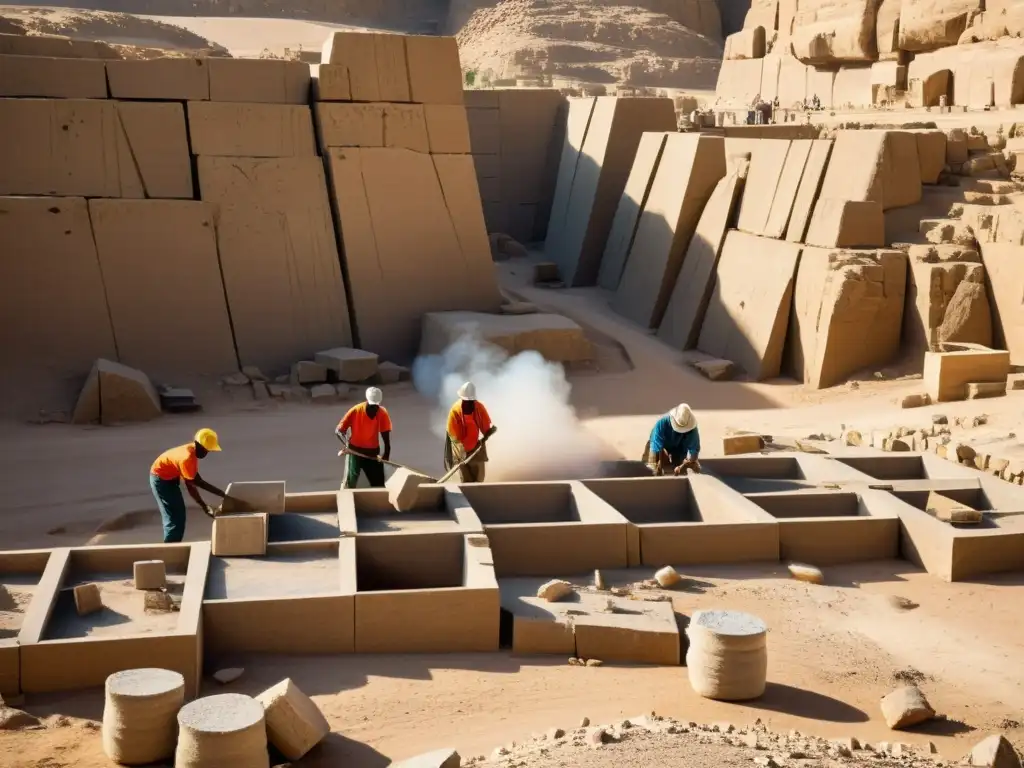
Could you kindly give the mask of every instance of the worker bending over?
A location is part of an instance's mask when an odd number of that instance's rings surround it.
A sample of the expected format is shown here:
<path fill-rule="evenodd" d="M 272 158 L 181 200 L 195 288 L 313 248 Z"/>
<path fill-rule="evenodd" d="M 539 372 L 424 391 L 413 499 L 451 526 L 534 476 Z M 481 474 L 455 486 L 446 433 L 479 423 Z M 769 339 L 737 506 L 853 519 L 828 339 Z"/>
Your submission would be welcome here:
<path fill-rule="evenodd" d="M 649 440 L 645 448 L 643 460 L 656 475 L 661 475 L 670 467 L 675 475 L 685 474 L 687 467 L 699 473 L 701 469 L 699 464 L 700 440 L 696 418 L 687 404 L 681 404 L 658 420 L 651 431 Z"/>
<path fill-rule="evenodd" d="M 347 454 L 346 473 L 342 488 L 355 488 L 361 472 L 365 474 L 372 488 L 385 487 L 384 467 L 380 460 L 387 461 L 390 457 L 390 436 L 392 425 L 388 412 L 382 405 L 383 393 L 378 387 L 371 387 L 366 390 L 366 400 L 351 408 L 337 425 L 336 433 L 347 445 L 338 455 Z M 383 454 L 379 456 L 381 439 L 384 446 Z"/>
<path fill-rule="evenodd" d="M 444 456 L 445 470 L 449 471 L 480 447 L 470 460 L 460 467 L 461 483 L 479 483 L 484 481 L 487 458 L 486 447 L 481 441 L 496 432 L 496 427 L 492 425 L 487 410 L 483 404 L 476 399 L 475 384 L 467 381 L 458 390 L 459 399 L 450 410 L 447 422 Z"/>
<path fill-rule="evenodd" d="M 224 492 L 203 480 L 199 474 L 199 460 L 205 458 L 209 452 L 221 452 L 217 433 L 204 427 L 196 433 L 193 442 L 170 449 L 161 454 L 152 465 L 150 473 L 150 486 L 158 505 L 162 521 L 164 543 L 177 543 L 183 540 L 186 522 L 186 506 L 181 490 L 182 479 L 189 494 L 206 515 L 213 517 L 216 513 L 199 495 L 197 487 L 222 499 L 228 498 Z"/>

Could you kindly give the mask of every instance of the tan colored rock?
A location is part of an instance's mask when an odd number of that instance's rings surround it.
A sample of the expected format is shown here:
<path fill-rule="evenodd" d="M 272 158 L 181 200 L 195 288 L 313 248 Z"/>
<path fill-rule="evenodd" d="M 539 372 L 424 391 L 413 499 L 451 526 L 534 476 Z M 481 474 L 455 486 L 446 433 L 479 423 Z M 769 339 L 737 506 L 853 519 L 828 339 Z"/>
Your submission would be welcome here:
<path fill-rule="evenodd" d="M 874 201 L 863 201 L 841 200 L 819 197 L 814 209 L 805 240 L 808 245 L 830 248 L 866 248 L 885 246 L 885 220 L 881 204 Z"/>
<path fill-rule="evenodd" d="M 1002 734 L 992 734 L 974 746 L 965 760 L 971 766 L 976 766 L 986 768 L 1021 768 L 1021 760 L 1013 746 Z"/>
<path fill-rule="evenodd" d="M 85 616 L 100 610 L 103 608 L 102 598 L 98 585 L 94 583 L 88 583 L 74 587 L 73 593 L 76 611 L 79 616 Z"/>
<path fill-rule="evenodd" d="M 396 509 L 403 512 L 410 511 L 416 507 L 419 497 L 419 486 L 430 483 L 432 479 L 407 469 L 397 469 L 393 475 L 387 480 L 386 485 L 390 504 Z"/>
<path fill-rule="evenodd" d="M 545 600 L 549 602 L 556 602 L 568 596 L 573 593 L 573 587 L 569 582 L 562 580 L 555 579 L 547 582 L 537 589 L 537 597 Z"/>
<path fill-rule="evenodd" d="M 86 423 L 98 421 L 104 424 L 130 423 L 147 421 L 160 417 L 162 413 L 159 396 L 149 379 L 143 372 L 112 361 L 100 359 L 95 362 L 78 399 L 72 418 L 73 423 Z"/>
<path fill-rule="evenodd" d="M 973 15 L 981 11 L 983 6 L 982 0 L 903 0 L 900 21 L 899 47 L 903 50 L 912 51 L 928 51 L 943 47 L 956 45 L 969 23 Z"/>
<path fill-rule="evenodd" d="M 884 210 L 914 204 L 921 200 L 921 177 L 916 137 L 908 131 L 876 130 L 839 130 L 837 134 L 819 197 L 825 198 L 880 202 Z"/>
<path fill-rule="evenodd" d="M 212 676 L 216 681 L 222 685 L 226 685 L 239 679 L 244 673 L 244 668 L 238 667 L 226 668 L 215 671 Z"/>
<path fill-rule="evenodd" d="M 711 360 L 702 360 L 693 362 L 692 366 L 708 379 L 714 381 L 725 381 L 733 379 L 736 373 L 736 367 L 730 360 L 713 359 Z"/>
<path fill-rule="evenodd" d="M 876 3 L 871 0 L 848 0 L 840 4 L 833 0 L 801 0 L 793 20 L 792 45 L 794 55 L 806 64 L 823 65 L 873 60 L 876 55 L 875 35 L 876 17 Z"/>
<path fill-rule="evenodd" d="M 991 311 L 984 282 L 984 268 L 979 264 L 950 262 L 940 263 L 923 263 L 911 259 L 904 329 L 904 337 L 912 348 L 920 350 L 927 349 L 937 351 L 943 342 L 967 342 L 992 346 L 992 330 Z"/>
<path fill-rule="evenodd" d="M 955 128 L 947 132 L 947 139 L 946 162 L 951 165 L 958 165 L 964 163 L 968 158 L 968 135 L 963 129 Z"/>
<path fill-rule="evenodd" d="M 824 576 L 820 569 L 814 566 L 798 563 L 789 563 L 787 568 L 793 578 L 797 580 L 815 584 L 824 584 Z"/>
<path fill-rule="evenodd" d="M 1007 390 L 1007 382 L 971 382 L 966 385 L 966 400 L 973 400 L 1004 396 Z"/>
<path fill-rule="evenodd" d="M 267 726 L 262 705 L 251 697 L 234 693 L 227 693 L 198 698 L 181 708 L 177 716 L 179 731 L 174 763 L 176 768 L 209 768 L 228 764 L 239 767 L 266 768 L 269 764 L 267 749 Z"/>
<path fill-rule="evenodd" d="M 725 41 L 724 60 L 760 59 L 764 57 L 766 52 L 765 43 L 765 30 L 763 26 L 750 27 L 728 36 Z"/>
<path fill-rule="evenodd" d="M 133 581 L 135 589 L 140 590 L 163 589 L 166 585 L 166 569 L 164 561 L 159 560 L 134 561 L 133 568 Z"/>
<path fill-rule="evenodd" d="M 330 733 L 330 726 L 318 707 L 290 679 L 286 679 L 257 696 L 256 700 L 264 707 L 268 741 L 289 760 L 298 760 Z"/>
<path fill-rule="evenodd" d="M 760 452 L 764 447 L 764 440 L 761 435 L 754 433 L 737 433 L 723 436 L 723 454 L 726 456 Z"/>
<path fill-rule="evenodd" d="M 464 336 L 474 336 L 501 348 L 511 355 L 528 350 L 536 351 L 546 359 L 555 362 L 577 362 L 592 359 L 592 346 L 579 325 L 564 316 L 542 313 L 523 315 L 494 315 L 470 312 L 433 312 L 423 315 L 420 355 L 440 354 L 452 344 Z"/>
<path fill-rule="evenodd" d="M 925 510 L 940 520 L 951 523 L 978 523 L 982 521 L 982 513 L 958 502 L 951 498 L 940 493 L 932 491 L 928 495 L 925 506 Z"/>
<path fill-rule="evenodd" d="M 670 588 L 680 583 L 683 579 L 681 575 L 671 566 L 665 566 L 657 571 L 653 576 L 658 585 L 664 588 Z"/>
<path fill-rule="evenodd" d="M 267 539 L 267 513 L 246 513 L 242 514 L 219 515 L 214 519 L 212 534 L 212 552 L 214 556 L 226 557 L 231 556 L 247 557 L 265 554 Z"/>
<path fill-rule="evenodd" d="M 161 590 L 149 590 L 144 593 L 143 605 L 145 611 L 165 612 L 169 612 L 173 610 L 174 604 L 171 595 Z"/>
<path fill-rule="evenodd" d="M 375 376 L 379 370 L 378 356 L 374 353 L 362 350 L 342 347 L 318 352 L 314 355 L 316 363 L 324 368 L 332 381 L 352 383 L 358 383 L 367 381 Z"/>
<path fill-rule="evenodd" d="M 125 765 L 144 765 L 173 758 L 177 733 L 176 714 L 185 702 L 185 679 L 180 673 L 163 669 L 143 668 L 122 671 L 110 675 L 105 682 L 105 701 L 102 723 L 102 743 L 105 754 L 113 761 Z"/>
<path fill-rule="evenodd" d="M 461 757 L 458 752 L 453 749 L 440 749 L 391 764 L 391 768 L 461 768 Z"/>
<path fill-rule="evenodd" d="M 896 730 L 911 727 L 934 718 L 935 712 L 930 705 L 921 690 L 915 686 L 904 686 L 891 692 L 881 699 L 880 705 L 883 718 L 890 729 Z"/>
<path fill-rule="evenodd" d="M 915 129 L 910 131 L 917 141 L 918 157 L 921 180 L 923 184 L 936 184 L 947 161 L 947 136 L 941 130 L 925 129 Z"/>
<path fill-rule="evenodd" d="M 968 342 L 991 347 L 992 341 L 992 330 L 991 311 L 984 281 L 964 279 L 957 287 L 947 306 L 943 320 L 937 331 L 937 339 L 939 343 L 952 342 Z"/>

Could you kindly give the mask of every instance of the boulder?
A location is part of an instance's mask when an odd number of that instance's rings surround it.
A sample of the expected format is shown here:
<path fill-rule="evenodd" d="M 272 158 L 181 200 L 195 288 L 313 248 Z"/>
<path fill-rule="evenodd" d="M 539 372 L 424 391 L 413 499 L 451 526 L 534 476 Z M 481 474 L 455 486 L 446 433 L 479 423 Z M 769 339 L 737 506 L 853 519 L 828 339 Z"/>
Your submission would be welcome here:
<path fill-rule="evenodd" d="M 956 45 L 974 16 L 982 10 L 984 0 L 903 0 L 900 17 L 899 48 L 906 51 L 923 52 Z"/>
<path fill-rule="evenodd" d="M 801 0 L 793 19 L 792 44 L 793 54 L 805 64 L 826 65 L 848 62 L 870 62 L 876 58 L 876 0 Z"/>
<path fill-rule="evenodd" d="M 149 421 L 162 415 L 159 395 L 146 374 L 141 371 L 109 360 L 99 359 L 94 365 L 82 389 L 72 415 L 72 423 L 101 423 L 106 425 Z"/>
<path fill-rule="evenodd" d="M 978 743 L 967 756 L 965 762 L 972 766 L 987 768 L 1021 768 L 1020 757 L 1010 742 L 1002 734 L 993 734 Z"/>
<path fill-rule="evenodd" d="M 327 381 L 327 370 L 325 366 L 317 362 L 311 361 L 300 361 L 293 364 L 291 370 L 290 380 L 293 385 L 314 385 L 323 383 Z"/>
<path fill-rule="evenodd" d="M 433 482 L 433 479 L 405 468 L 398 469 L 386 482 L 390 504 L 399 511 L 406 512 L 416 508 L 419 496 L 419 486 Z"/>
<path fill-rule="evenodd" d="M 895 730 L 911 727 L 927 721 L 935 717 L 935 712 L 930 705 L 921 690 L 915 686 L 907 686 L 896 689 L 881 699 L 880 705 L 883 717 L 889 728 Z"/>
<path fill-rule="evenodd" d="M 586 361 L 592 358 L 592 346 L 580 326 L 568 318 L 558 315 L 541 313 L 525 315 L 493 315 L 481 313 L 456 311 L 429 313 L 423 315 L 420 355 L 440 354 L 461 339 L 474 337 L 499 347 L 512 355 L 531 350 L 536 351 L 548 360 L 561 363 Z"/>
<path fill-rule="evenodd" d="M 982 268 L 977 268 L 971 279 L 961 280 L 947 306 L 942 323 L 937 330 L 937 343 L 954 342 L 969 342 L 991 347 L 992 343 L 992 325 L 991 310 L 985 285 L 981 276 Z"/>
<path fill-rule="evenodd" d="M 665 566 L 655 573 L 654 578 L 658 585 L 664 588 L 670 588 L 680 583 L 683 579 L 681 575 L 671 566 Z"/>
<path fill-rule="evenodd" d="M 984 279 L 984 269 L 981 264 L 953 262 L 930 263 L 916 260 L 911 255 L 904 327 L 904 338 L 910 348 L 918 352 L 928 349 L 938 351 L 943 343 L 953 341 L 975 343 L 991 348 L 993 339 L 991 311 Z"/>
<path fill-rule="evenodd" d="M 549 602 L 556 602 L 568 596 L 573 593 L 573 587 L 569 582 L 562 580 L 555 579 L 547 582 L 537 589 L 537 597 L 545 600 Z"/>
<path fill-rule="evenodd" d="M 330 733 L 330 726 L 318 707 L 288 678 L 255 697 L 263 707 L 268 741 L 290 761 L 298 760 Z"/>

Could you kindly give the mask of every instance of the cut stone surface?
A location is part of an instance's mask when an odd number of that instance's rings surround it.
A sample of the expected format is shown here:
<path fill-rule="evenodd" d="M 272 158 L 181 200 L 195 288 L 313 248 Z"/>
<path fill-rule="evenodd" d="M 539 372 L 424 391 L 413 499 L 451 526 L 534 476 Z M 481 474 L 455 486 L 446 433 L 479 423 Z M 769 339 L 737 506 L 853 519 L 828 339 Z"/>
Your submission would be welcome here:
<path fill-rule="evenodd" d="M 938 492 L 933 491 L 928 494 L 925 510 L 944 522 L 957 523 L 980 523 L 983 518 L 982 513 L 958 502 L 953 499 Z"/>
<path fill-rule="evenodd" d="M 467 312 L 434 312 L 423 315 L 420 355 L 440 354 L 455 342 L 466 337 L 475 337 L 506 350 L 511 356 L 530 349 L 540 353 L 545 359 L 555 362 L 577 362 L 591 359 L 593 353 L 591 343 L 580 326 L 565 316 L 541 313 L 526 315 L 495 315 Z"/>
<path fill-rule="evenodd" d="M 558 601 L 574 593 L 572 585 L 566 581 L 557 579 L 545 583 L 541 585 L 537 592 L 537 597 L 552 602 Z"/>
<path fill-rule="evenodd" d="M 982 382 L 968 383 L 966 389 L 966 399 L 970 400 L 975 399 L 1004 396 L 1007 390 L 1007 383 L 1005 382 Z"/>
<path fill-rule="evenodd" d="M 764 448 L 764 440 L 761 435 L 752 433 L 747 433 L 743 434 L 737 434 L 727 435 L 723 437 L 723 454 L 726 456 L 749 453 L 757 453 Z"/>
<path fill-rule="evenodd" d="M 922 195 L 921 177 L 916 138 L 912 133 L 905 131 L 879 130 L 838 130 L 820 193 L 821 198 L 830 199 L 879 202 L 884 210 L 919 203 Z"/>
<path fill-rule="evenodd" d="M 330 726 L 318 707 L 288 678 L 255 697 L 264 707 L 268 741 L 289 760 L 299 760 L 330 732 Z"/>
<path fill-rule="evenodd" d="M 736 366 L 729 360 L 714 359 L 708 360 L 697 361 L 692 364 L 700 373 L 710 380 L 715 381 L 725 381 L 733 379 L 736 373 Z"/>
<path fill-rule="evenodd" d="M 85 616 L 103 609 L 102 597 L 98 585 L 94 583 L 88 583 L 74 587 L 73 593 L 76 611 L 79 616 Z"/>
<path fill-rule="evenodd" d="M 317 362 L 309 361 L 300 361 L 293 364 L 291 371 L 291 384 L 309 385 L 323 383 L 327 381 L 327 370 L 325 366 Z"/>
<path fill-rule="evenodd" d="M 237 556 L 242 557 L 266 554 L 267 532 L 267 513 L 248 513 L 220 515 L 214 519 L 212 537 L 212 555 L 217 556 Z"/>
<path fill-rule="evenodd" d="M 213 677 L 219 684 L 226 685 L 240 678 L 244 673 L 244 668 L 236 667 L 217 670 L 213 675 Z"/>
<path fill-rule="evenodd" d="M 815 206 L 805 240 L 808 245 L 830 248 L 838 247 L 863 248 L 881 246 L 885 245 L 885 220 L 881 204 L 873 201 L 857 201 L 820 198 Z"/>
<path fill-rule="evenodd" d="M 102 741 L 105 754 L 115 762 L 126 765 L 143 765 L 173 758 L 177 733 L 176 715 L 185 702 L 185 680 L 180 673 L 165 669 L 139 668 L 114 673 L 105 680 L 105 703 L 102 722 Z"/>
<path fill-rule="evenodd" d="M 896 689 L 881 699 L 880 705 L 883 717 L 889 728 L 895 730 L 911 727 L 931 719 L 935 716 L 935 712 L 930 705 L 921 690 L 915 686 L 905 686 Z"/>
<path fill-rule="evenodd" d="M 876 58 L 875 34 L 877 3 L 872 0 L 849 0 L 839 4 L 833 0 L 802 0 L 792 18 L 792 47 L 794 55 L 805 64 L 834 66 L 851 62 L 869 62 Z"/>
<path fill-rule="evenodd" d="M 134 561 L 133 568 L 134 587 L 138 590 L 163 589 L 166 585 L 166 569 L 164 561 L 160 560 Z"/>
<path fill-rule="evenodd" d="M 262 704 L 251 697 L 239 694 L 229 693 L 199 698 L 185 705 L 178 713 L 179 736 L 175 756 L 174 768 L 211 768 L 215 766 L 230 765 L 248 768 L 269 768 L 269 757 L 267 751 L 267 725 Z"/>
<path fill-rule="evenodd" d="M 992 734 L 974 746 L 967 757 L 968 765 L 986 768 L 1021 768 L 1020 758 L 1013 746 L 1002 734 Z"/>
<path fill-rule="evenodd" d="M 386 482 L 389 501 L 394 508 L 402 512 L 409 512 L 417 506 L 419 495 L 419 486 L 432 482 L 433 479 L 404 468 L 396 470 Z"/>
<path fill-rule="evenodd" d="M 222 507 L 222 513 L 227 514 L 242 512 L 259 512 L 271 514 L 280 514 L 285 512 L 286 481 L 246 481 L 244 482 L 233 482 L 228 485 L 225 492 L 229 498 L 224 500 Z"/>
<path fill-rule="evenodd" d="M 326 369 L 332 381 L 352 383 L 366 382 L 377 374 L 380 366 L 377 354 L 358 349 L 340 347 L 333 349 L 317 352 L 315 356 L 315 361 Z"/>

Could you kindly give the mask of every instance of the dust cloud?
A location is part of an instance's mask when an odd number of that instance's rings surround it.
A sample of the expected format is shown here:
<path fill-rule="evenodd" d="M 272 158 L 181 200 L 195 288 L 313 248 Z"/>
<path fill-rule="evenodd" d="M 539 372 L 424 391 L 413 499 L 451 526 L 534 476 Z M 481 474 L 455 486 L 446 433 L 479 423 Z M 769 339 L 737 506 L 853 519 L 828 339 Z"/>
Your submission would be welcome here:
<path fill-rule="evenodd" d="M 419 392 L 438 404 L 431 418 L 431 430 L 443 441 L 448 411 L 458 398 L 457 390 L 467 379 L 475 384 L 478 400 L 485 405 L 498 431 L 487 443 L 488 462 L 487 479 L 510 481 L 576 479 L 596 476 L 602 460 L 608 457 L 608 447 L 580 423 L 570 402 L 571 387 L 561 366 L 547 361 L 538 352 L 526 351 L 510 357 L 505 350 L 471 335 L 462 337 L 441 354 L 417 358 L 412 367 L 412 381 Z"/>

